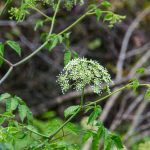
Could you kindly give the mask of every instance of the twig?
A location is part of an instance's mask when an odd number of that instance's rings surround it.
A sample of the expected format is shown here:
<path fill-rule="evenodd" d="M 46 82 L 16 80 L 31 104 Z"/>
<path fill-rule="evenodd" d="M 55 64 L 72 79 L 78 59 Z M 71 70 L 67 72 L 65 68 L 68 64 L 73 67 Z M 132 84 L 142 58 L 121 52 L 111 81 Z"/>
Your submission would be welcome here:
<path fill-rule="evenodd" d="M 1 85 L 5 80 L 8 76 L 9 76 L 13 69 L 13 67 L 10 67 L 6 74 L 1 78 L 0 83 Z"/>
<path fill-rule="evenodd" d="M 13 63 L 13 67 L 16 67 L 26 62 L 34 56 L 46 46 L 50 39 L 46 40 L 48 41 L 45 41 L 42 45 L 29 55 L 23 59 L 18 62 L 14 64 Z M 92 12 L 90 11 L 94 9 L 92 9 L 88 11 L 73 23 L 65 29 L 56 35 L 60 35 L 66 32 L 76 25 L 78 23 L 85 17 L 90 14 L 87 13 Z M 59 0 L 55 11 L 54 14 L 52 21 L 51 27 L 49 33 L 49 37 L 51 34 L 54 26 L 55 20 L 55 18 L 59 7 L 60 1 L 61 0 Z M 5 76 L 8 77 L 8 76 L 9 75 Z"/>
<path fill-rule="evenodd" d="M 81 107 L 75 112 L 77 113 L 75 113 L 70 117 L 69 118 L 66 122 L 63 123 L 65 124 L 63 124 L 53 133 L 49 136 L 50 141 L 59 131 L 61 131 L 62 128 L 68 123 L 80 112 L 81 108 Z"/>
<path fill-rule="evenodd" d="M 127 52 L 126 57 L 126 59 L 133 56 L 140 54 L 148 50 L 149 48 L 150 50 L 150 42 L 149 42 L 144 45 L 142 47 L 131 50 L 128 51 L 130 52 Z"/>
<path fill-rule="evenodd" d="M 147 101 L 143 101 L 138 108 L 138 110 L 136 112 L 136 116 L 133 121 L 130 128 L 124 138 L 125 141 L 132 135 L 134 131 L 141 121 L 140 117 L 148 103 Z"/>
<path fill-rule="evenodd" d="M 116 115 L 114 120 L 112 122 L 110 126 L 110 130 L 112 130 L 116 129 L 119 124 L 120 124 L 122 120 L 122 116 L 124 112 L 125 108 L 129 98 L 131 97 L 132 93 L 131 91 L 129 94 L 128 92 L 128 95 L 124 97 L 121 101 L 120 109 L 119 110 Z"/>
<path fill-rule="evenodd" d="M 126 111 L 124 113 L 122 117 L 123 120 L 127 119 L 127 118 L 129 115 L 129 113 L 130 115 L 132 111 L 133 113 L 133 111 L 142 100 L 143 99 L 143 95 L 139 95 L 130 105 Z"/>
<path fill-rule="evenodd" d="M 122 76 L 123 67 L 125 58 L 126 57 L 126 53 L 129 41 L 130 38 L 132 34 L 135 29 L 139 24 L 139 23 L 146 15 L 150 13 L 150 7 L 149 7 L 146 9 L 138 16 L 137 17 L 129 27 L 127 31 L 123 40 L 123 41 L 119 57 L 117 64 L 117 71 L 116 80 L 120 80 Z"/>
<path fill-rule="evenodd" d="M 150 50 L 148 50 L 138 61 L 133 67 L 130 71 L 128 75 L 129 79 L 130 77 L 131 79 L 132 75 L 133 77 L 136 72 L 136 70 L 142 66 L 143 66 L 144 63 L 147 62 L 150 57 Z"/>
<path fill-rule="evenodd" d="M 18 66 L 24 63 L 34 56 L 35 55 L 45 47 L 48 42 L 48 41 L 49 40 L 45 41 L 42 45 L 29 55 L 20 61 L 14 64 L 12 64 L 12 65 L 8 71 L 5 75 L 0 81 L 0 84 L 5 81 L 5 80 L 9 75 L 13 69 L 13 68 Z M 55 11 L 54 14 L 52 22 L 49 33 L 49 37 L 51 35 L 54 25 L 55 21 L 55 18 L 60 4 L 60 0 L 59 0 Z"/>

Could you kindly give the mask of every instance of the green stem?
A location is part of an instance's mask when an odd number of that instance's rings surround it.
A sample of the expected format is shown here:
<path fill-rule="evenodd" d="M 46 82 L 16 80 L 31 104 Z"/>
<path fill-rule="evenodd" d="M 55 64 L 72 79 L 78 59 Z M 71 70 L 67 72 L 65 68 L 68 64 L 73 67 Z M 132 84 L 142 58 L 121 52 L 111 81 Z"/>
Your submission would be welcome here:
<path fill-rule="evenodd" d="M 48 41 L 45 42 L 37 49 L 32 53 L 20 61 L 12 65 L 15 67 L 16 67 L 22 64 L 31 58 L 35 55 L 41 50 L 45 47 L 48 42 Z"/>
<path fill-rule="evenodd" d="M 32 5 L 31 4 L 27 4 L 30 5 L 31 8 L 39 13 L 47 19 L 51 21 L 52 19 L 44 13 Z"/>
<path fill-rule="evenodd" d="M 22 64 L 31 58 L 35 55 L 47 45 L 48 41 L 48 40 L 42 44 L 39 48 L 29 55 L 20 61 L 13 65 L 15 67 L 21 64 Z M 51 35 L 53 30 L 55 21 L 56 15 L 57 14 L 60 3 L 61 0 L 59 0 L 55 11 L 54 14 L 52 21 L 51 27 L 48 35 L 49 37 Z"/>
<path fill-rule="evenodd" d="M 88 12 L 87 12 L 80 17 L 73 23 L 66 28 L 62 31 L 59 33 L 57 34 L 60 35 L 66 32 L 76 25 L 77 24 L 84 18 L 88 15 Z"/>
<path fill-rule="evenodd" d="M 38 48 L 32 53 L 23 59 L 18 62 L 14 64 L 11 65 L 13 66 L 9 69 L 7 74 L 0 80 L 0 84 L 8 77 L 14 66 L 15 67 L 16 67 L 24 63 L 30 59 L 34 56 L 45 47 L 48 42 L 48 40 L 46 41 Z M 76 25 L 78 23 L 85 17 L 88 15 L 92 15 L 87 13 L 90 13 L 91 11 L 92 10 L 88 11 L 84 14 L 78 19 L 73 23 L 65 29 L 56 35 L 60 35 L 66 32 Z M 49 37 L 52 32 L 54 26 L 55 20 L 56 15 L 59 7 L 60 1 L 60 0 L 58 2 L 57 8 L 56 6 L 56 10 L 53 17 L 51 27 L 49 33 Z"/>
<path fill-rule="evenodd" d="M 105 100 L 116 93 L 117 93 L 124 90 L 124 89 L 129 88 L 130 88 L 131 84 L 131 83 L 128 84 L 122 87 L 111 93 L 110 94 L 103 97 L 99 99 L 88 104 L 83 106 L 85 108 L 88 106 L 90 106 L 94 104 L 98 103 L 104 100 Z M 139 86 L 145 86 L 150 87 L 150 84 L 139 84 Z"/>
<path fill-rule="evenodd" d="M 53 30 L 56 16 L 60 5 L 61 0 L 58 0 L 58 2 L 55 10 L 54 15 L 52 19 L 52 23 L 51 26 L 48 37 L 50 36 Z"/>
<path fill-rule="evenodd" d="M 68 120 L 63 123 L 54 133 L 49 136 L 50 141 L 58 132 L 62 130 L 62 127 L 63 129 L 65 125 L 69 122 L 80 112 L 81 108 L 81 106 L 76 112 L 76 113 L 72 115 L 72 116 L 68 118 Z"/>
<path fill-rule="evenodd" d="M 0 114 L 1 117 L 14 118 L 14 115 L 12 116 L 7 115 L 3 114 Z"/>
<path fill-rule="evenodd" d="M 38 132 L 34 131 L 30 129 L 25 126 L 22 127 L 29 131 L 35 134 L 45 138 L 49 138 L 49 137 L 45 135 Z"/>
<path fill-rule="evenodd" d="M 84 101 L 83 102 L 84 98 L 84 88 L 82 89 L 81 100 L 81 104 L 80 104 L 82 108 Z"/>

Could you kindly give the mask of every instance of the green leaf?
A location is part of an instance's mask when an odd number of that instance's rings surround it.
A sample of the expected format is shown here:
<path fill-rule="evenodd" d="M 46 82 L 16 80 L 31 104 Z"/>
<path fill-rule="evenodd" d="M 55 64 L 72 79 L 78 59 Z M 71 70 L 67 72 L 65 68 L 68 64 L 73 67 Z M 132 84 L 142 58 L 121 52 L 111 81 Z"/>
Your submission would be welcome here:
<path fill-rule="evenodd" d="M 101 107 L 100 106 L 96 106 L 94 109 L 94 110 L 90 115 L 88 120 L 88 124 L 91 124 L 98 118 L 96 117 L 100 117 L 99 116 L 102 111 Z"/>
<path fill-rule="evenodd" d="M 23 122 L 25 118 L 27 115 L 27 113 L 28 109 L 26 105 L 19 105 L 18 109 L 20 118 L 22 122 Z"/>
<path fill-rule="evenodd" d="M 3 115 L 9 117 L 7 118 L 11 118 L 15 116 L 10 112 L 4 112 Z"/>
<path fill-rule="evenodd" d="M 27 117 L 28 123 L 32 123 L 33 119 L 33 115 L 31 111 L 28 109 L 27 112 Z"/>
<path fill-rule="evenodd" d="M 93 10 L 97 9 L 98 6 L 95 4 L 90 4 L 88 7 L 88 9 L 95 9 Z"/>
<path fill-rule="evenodd" d="M 94 106 L 87 106 L 85 110 L 85 114 L 86 113 L 92 109 L 94 109 Z"/>
<path fill-rule="evenodd" d="M 18 103 L 17 99 L 11 98 L 9 99 L 7 99 L 6 104 L 6 110 L 7 112 L 11 112 L 17 108 L 18 104 Z"/>
<path fill-rule="evenodd" d="M 139 83 L 138 79 L 134 78 L 129 81 L 132 81 L 132 85 L 131 85 L 134 91 L 136 92 L 136 91 L 140 84 Z"/>
<path fill-rule="evenodd" d="M 11 112 L 11 99 L 7 99 L 6 104 L 6 110 L 7 112 Z"/>
<path fill-rule="evenodd" d="M 109 138 L 107 138 L 104 145 L 104 150 L 111 150 L 111 148 L 113 144 L 112 140 Z"/>
<path fill-rule="evenodd" d="M 1 57 L 5 56 L 4 55 L 4 44 L 2 43 L 0 43 L 0 57 L 1 55 L 0 59 L 0 67 L 2 65 L 4 61 L 3 60 Z"/>
<path fill-rule="evenodd" d="M 0 101 L 10 98 L 12 96 L 8 93 L 3 93 L 5 94 L 1 94 L 0 97 Z"/>
<path fill-rule="evenodd" d="M 34 28 L 34 30 L 35 32 L 38 28 L 43 27 L 43 20 L 39 20 L 41 19 L 37 20 Z"/>
<path fill-rule="evenodd" d="M 3 56 L 4 50 L 4 44 L 2 43 L 0 43 L 0 56 Z"/>
<path fill-rule="evenodd" d="M 144 98 L 148 100 L 150 100 L 150 87 L 149 87 L 146 92 Z"/>
<path fill-rule="evenodd" d="M 30 125 L 27 125 L 26 127 L 27 129 L 32 131 L 37 132 L 37 130 L 34 126 Z"/>
<path fill-rule="evenodd" d="M 92 147 L 93 150 L 99 150 L 100 138 L 102 137 L 104 129 L 104 127 L 101 123 L 100 126 L 98 128 L 97 132 L 93 134 Z"/>
<path fill-rule="evenodd" d="M 14 98 L 12 98 L 11 101 L 11 109 L 12 111 L 16 109 L 18 105 L 18 100 Z"/>
<path fill-rule="evenodd" d="M 73 58 L 75 59 L 79 57 L 77 52 L 73 50 L 72 49 Z"/>
<path fill-rule="evenodd" d="M 63 42 L 63 38 L 62 35 L 58 35 L 58 39 L 59 43 L 62 43 Z"/>
<path fill-rule="evenodd" d="M 111 7 L 111 3 L 110 3 L 107 1 L 103 1 L 102 3 L 101 1 L 101 5 L 105 7 Z"/>
<path fill-rule="evenodd" d="M 113 19 L 113 14 L 114 13 L 110 12 L 106 14 L 104 18 L 104 21 L 109 21 Z"/>
<path fill-rule="evenodd" d="M 67 50 L 65 50 L 64 55 L 64 66 L 66 66 L 69 62 L 71 59 L 71 51 Z"/>
<path fill-rule="evenodd" d="M 101 16 L 102 16 L 102 12 L 101 9 L 96 9 L 95 12 L 97 17 L 97 21 L 99 21 Z"/>
<path fill-rule="evenodd" d="M 20 45 L 16 42 L 14 41 L 8 40 L 6 43 L 20 56 L 21 56 L 21 49 Z"/>
<path fill-rule="evenodd" d="M 103 129 L 104 139 L 104 150 L 110 150 L 112 146 L 113 143 L 109 133 L 107 129 L 105 128 Z"/>
<path fill-rule="evenodd" d="M 77 135 L 79 130 L 78 129 L 76 125 L 72 123 L 68 122 L 70 123 L 67 123 L 66 127 L 65 125 L 65 129 L 69 132 L 70 132 L 75 135 Z"/>
<path fill-rule="evenodd" d="M 87 133 L 86 131 L 82 138 L 83 143 L 85 143 L 89 138 L 93 136 L 93 135 L 92 131 L 88 130 Z"/>
<path fill-rule="evenodd" d="M 64 115 L 66 118 L 72 115 L 73 115 L 79 110 L 80 106 L 78 105 L 74 106 L 71 106 L 67 108 L 64 112 Z"/>
<path fill-rule="evenodd" d="M 96 134 L 94 137 L 93 135 L 92 146 L 92 150 L 99 150 L 99 145 L 100 141 L 98 137 L 97 136 Z"/>
<path fill-rule="evenodd" d="M 145 68 L 138 68 L 136 71 L 136 73 L 143 74 L 145 73 Z"/>
<path fill-rule="evenodd" d="M 123 147 L 122 141 L 121 140 L 119 136 L 114 134 L 111 134 L 111 138 L 117 148 L 118 149 L 122 149 Z"/>
<path fill-rule="evenodd" d="M 0 117 L 0 125 L 2 125 L 4 123 L 5 119 L 4 117 Z"/>
<path fill-rule="evenodd" d="M 51 41 L 49 47 L 49 51 L 50 51 L 54 48 L 55 48 L 58 43 L 59 42 L 57 37 L 54 37 Z"/>

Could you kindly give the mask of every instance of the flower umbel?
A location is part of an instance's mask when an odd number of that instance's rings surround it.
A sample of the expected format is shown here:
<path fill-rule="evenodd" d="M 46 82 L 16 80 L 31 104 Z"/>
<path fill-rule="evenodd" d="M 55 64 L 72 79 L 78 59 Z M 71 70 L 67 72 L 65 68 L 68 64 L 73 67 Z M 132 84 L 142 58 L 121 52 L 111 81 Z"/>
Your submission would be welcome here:
<path fill-rule="evenodd" d="M 61 87 L 63 93 L 67 92 L 70 88 L 73 88 L 74 90 L 81 91 L 86 85 L 90 85 L 92 88 L 94 93 L 100 94 L 102 89 L 102 85 L 106 85 L 107 87 L 107 92 L 110 92 L 109 85 L 112 81 L 111 82 L 111 78 L 107 70 L 97 62 L 92 60 L 88 60 L 85 58 L 78 58 L 72 60 L 66 65 L 61 73 L 58 77 L 57 81 L 58 83 Z"/>

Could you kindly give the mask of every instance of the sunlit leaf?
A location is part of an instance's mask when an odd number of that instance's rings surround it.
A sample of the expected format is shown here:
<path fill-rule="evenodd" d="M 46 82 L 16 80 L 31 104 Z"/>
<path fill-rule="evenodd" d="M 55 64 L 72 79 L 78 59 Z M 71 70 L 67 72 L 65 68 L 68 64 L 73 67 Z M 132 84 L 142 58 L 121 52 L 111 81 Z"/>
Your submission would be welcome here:
<path fill-rule="evenodd" d="M 12 96 L 8 93 L 3 93 L 5 94 L 1 94 L 0 97 L 0 101 L 10 98 Z"/>

